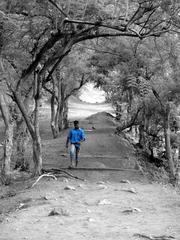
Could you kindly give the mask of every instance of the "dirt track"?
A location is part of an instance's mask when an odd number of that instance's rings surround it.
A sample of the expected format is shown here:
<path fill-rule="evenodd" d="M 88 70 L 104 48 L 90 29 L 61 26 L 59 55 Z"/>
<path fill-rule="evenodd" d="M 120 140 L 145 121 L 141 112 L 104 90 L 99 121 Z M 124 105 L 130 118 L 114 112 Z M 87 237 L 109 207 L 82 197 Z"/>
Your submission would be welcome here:
<path fill-rule="evenodd" d="M 32 240 L 59 239 L 68 240 L 95 239 L 134 240 L 149 239 L 140 237 L 136 234 L 161 236 L 159 235 L 173 236 L 176 240 L 180 240 L 180 227 L 179 223 L 180 219 L 180 197 L 176 190 L 169 186 L 156 183 L 148 183 L 147 179 L 138 171 L 134 171 L 135 163 L 135 156 L 132 147 L 123 139 L 119 138 L 113 134 L 114 128 L 114 124 L 106 118 L 100 122 L 98 118 L 84 121 L 82 123 L 86 131 L 87 139 L 82 147 L 80 167 L 95 167 L 106 168 L 111 167 L 128 168 L 131 170 L 117 172 L 109 171 L 71 171 L 72 174 L 85 178 L 85 182 L 78 180 L 68 179 L 61 176 L 57 181 L 52 179 L 44 178 L 37 183 L 34 187 L 13 197 L 1 199 L 2 206 L 6 206 L 8 202 L 13 205 L 17 209 L 6 215 L 0 226 L 0 240 L 18 240 L 27 239 Z M 53 167 L 65 167 L 69 165 L 68 155 L 66 157 L 64 145 L 67 132 L 63 132 L 61 138 L 53 140 L 45 128 L 45 122 L 42 122 L 43 151 L 44 167 L 48 168 Z M 59 215 L 51 216 L 47 216 L 54 209 Z M 70 186 L 71 190 L 65 190 L 66 186 Z M 121 180 L 130 180 L 122 184 Z M 92 124 L 95 128 L 92 132 Z"/>

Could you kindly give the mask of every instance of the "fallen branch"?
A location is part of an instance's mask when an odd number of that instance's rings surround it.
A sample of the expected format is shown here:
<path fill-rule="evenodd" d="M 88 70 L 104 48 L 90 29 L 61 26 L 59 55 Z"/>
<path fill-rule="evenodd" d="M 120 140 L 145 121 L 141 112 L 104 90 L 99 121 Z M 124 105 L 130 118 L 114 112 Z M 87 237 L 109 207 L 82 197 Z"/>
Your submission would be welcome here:
<path fill-rule="evenodd" d="M 44 170 L 43 168 L 43 172 L 47 173 L 45 172 L 51 172 L 52 174 L 63 173 L 64 173 L 69 176 L 75 179 L 82 180 L 80 181 L 85 181 L 85 179 L 75 176 L 66 171 L 62 169 L 52 169 Z"/>
<path fill-rule="evenodd" d="M 176 239 L 172 236 L 165 236 L 167 235 L 156 236 L 148 235 L 150 236 L 143 234 L 134 234 L 134 236 L 141 238 L 147 239 L 150 240 L 167 240 Z"/>
<path fill-rule="evenodd" d="M 50 173 L 46 173 L 48 174 L 42 174 L 35 182 L 31 187 L 32 188 L 39 182 L 41 178 L 46 177 L 51 177 L 55 179 L 56 180 L 58 179 L 53 175 Z"/>

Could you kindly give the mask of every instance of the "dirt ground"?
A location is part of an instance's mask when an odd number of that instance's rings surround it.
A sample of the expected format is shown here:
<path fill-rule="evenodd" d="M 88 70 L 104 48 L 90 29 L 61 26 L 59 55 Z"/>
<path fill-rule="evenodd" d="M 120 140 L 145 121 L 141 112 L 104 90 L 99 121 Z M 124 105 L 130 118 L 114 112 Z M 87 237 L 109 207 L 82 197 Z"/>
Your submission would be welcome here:
<path fill-rule="evenodd" d="M 173 239 L 180 240 L 180 196 L 177 190 L 171 186 L 148 180 L 140 171 L 136 169 L 136 157 L 133 147 L 124 139 L 114 135 L 115 123 L 107 114 L 103 113 L 81 121 L 86 133 L 87 139 L 83 145 L 81 151 L 79 168 L 98 168 L 102 170 L 67 170 L 68 172 L 85 180 L 85 181 L 68 178 L 62 174 L 56 180 L 49 177 L 44 177 L 33 187 L 31 187 L 35 180 L 33 179 L 19 183 L 3 188 L 0 195 L 0 221 L 0 240 L 20 240 L 25 239 L 32 240 L 39 239 L 43 240 L 48 239 L 74 240 L 109 239 L 127 240 L 156 239 L 152 237 L 165 235 L 170 237 L 158 239 L 160 240 Z M 43 157 L 45 169 L 54 168 L 66 168 L 69 164 L 69 159 L 64 147 L 67 131 L 62 132 L 62 135 L 57 139 L 52 139 L 50 131 L 47 127 L 47 123 L 43 118 L 41 122 L 41 131 L 43 142 Z M 114 167 L 120 171 L 107 170 Z"/>

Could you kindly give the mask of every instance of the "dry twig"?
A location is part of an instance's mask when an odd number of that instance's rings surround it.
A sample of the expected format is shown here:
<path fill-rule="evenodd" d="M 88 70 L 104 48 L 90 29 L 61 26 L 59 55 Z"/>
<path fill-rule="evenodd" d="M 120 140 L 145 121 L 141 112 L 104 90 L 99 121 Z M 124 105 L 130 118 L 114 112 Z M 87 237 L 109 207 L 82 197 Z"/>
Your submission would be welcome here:
<path fill-rule="evenodd" d="M 46 177 L 51 177 L 55 179 L 56 180 L 58 179 L 53 175 L 50 173 L 46 173 L 48 174 L 42 174 L 35 182 L 31 187 L 31 188 L 35 186 L 39 181 L 41 178 Z"/>
<path fill-rule="evenodd" d="M 150 240 L 167 240 L 176 239 L 172 236 L 165 236 L 167 235 L 156 236 L 148 235 L 150 236 L 143 234 L 134 234 L 134 236 L 141 238 L 147 239 Z"/>
<path fill-rule="evenodd" d="M 66 171 L 62 169 L 50 169 L 46 170 L 43 170 L 43 172 L 47 173 L 45 172 L 50 172 L 55 175 L 58 176 L 57 174 L 61 173 L 65 173 L 66 175 L 71 177 L 75 179 L 82 180 L 80 181 L 85 181 L 85 179 L 75 176 Z"/>

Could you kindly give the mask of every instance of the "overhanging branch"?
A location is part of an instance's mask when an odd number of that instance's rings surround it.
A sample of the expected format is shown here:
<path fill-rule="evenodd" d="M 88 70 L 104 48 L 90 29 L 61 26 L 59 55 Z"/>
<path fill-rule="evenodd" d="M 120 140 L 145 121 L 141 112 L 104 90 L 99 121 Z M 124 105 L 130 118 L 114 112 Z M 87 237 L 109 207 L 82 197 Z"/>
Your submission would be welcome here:
<path fill-rule="evenodd" d="M 117 31 L 121 31 L 122 32 L 126 31 L 125 27 L 123 26 L 121 26 L 121 28 L 118 26 L 112 26 L 105 24 L 103 24 L 103 23 L 99 21 L 95 22 L 84 21 L 78 20 L 69 19 L 65 19 L 64 22 L 67 22 L 79 24 L 90 25 L 94 26 L 103 27 L 115 30 Z"/>
<path fill-rule="evenodd" d="M 66 95 L 65 100 L 66 100 L 77 91 L 80 90 L 83 85 L 88 81 L 89 77 L 88 77 L 85 79 L 84 80 L 85 74 L 82 74 L 81 80 L 79 86 L 71 90 L 69 94 Z"/>
<path fill-rule="evenodd" d="M 29 66 L 22 74 L 21 80 L 22 79 L 28 77 L 35 69 L 36 68 L 38 64 L 41 60 L 45 53 L 54 46 L 55 43 L 61 39 L 64 35 L 63 33 L 62 35 L 62 33 L 58 31 L 58 32 L 51 36 L 50 38 L 44 45 L 36 56 L 35 59 Z"/>

